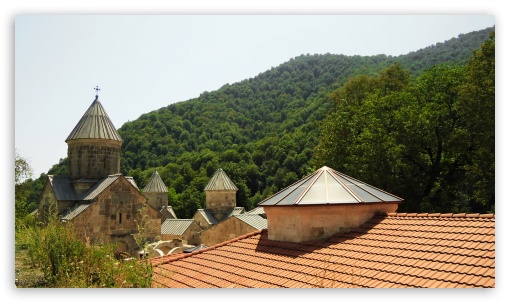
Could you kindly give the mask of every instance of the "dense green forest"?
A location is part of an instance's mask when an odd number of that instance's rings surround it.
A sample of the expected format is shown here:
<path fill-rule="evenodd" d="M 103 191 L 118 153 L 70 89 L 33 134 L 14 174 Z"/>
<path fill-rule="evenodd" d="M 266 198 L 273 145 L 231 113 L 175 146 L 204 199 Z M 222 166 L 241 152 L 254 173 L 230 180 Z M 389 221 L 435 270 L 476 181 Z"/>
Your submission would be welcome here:
<path fill-rule="evenodd" d="M 312 172 L 320 165 L 326 165 L 401 196 L 406 199 L 401 208 L 407 211 L 482 212 L 494 210 L 494 178 L 490 189 L 490 173 L 486 173 L 482 179 L 475 176 L 482 170 L 482 162 L 494 166 L 494 141 L 485 142 L 489 146 L 485 151 L 476 147 L 482 135 L 465 138 L 464 144 L 448 149 L 448 154 L 437 153 L 439 158 L 414 158 L 412 151 L 420 149 L 419 143 L 400 140 L 399 131 L 407 137 L 420 136 L 424 141 L 427 134 L 438 132 L 449 127 L 450 120 L 443 122 L 443 108 L 467 105 L 479 91 L 470 91 L 467 84 L 475 81 L 478 68 L 472 59 L 474 53 L 489 37 L 494 28 L 468 33 L 402 56 L 349 56 L 330 54 L 301 55 L 256 76 L 233 84 L 227 84 L 215 91 L 202 93 L 199 97 L 143 114 L 136 120 L 124 123 L 118 131 L 124 141 L 122 149 L 121 172 L 134 177 L 139 187 L 143 188 L 156 168 L 169 189 L 169 201 L 180 218 L 190 218 L 198 208 L 204 207 L 205 197 L 203 190 L 215 170 L 221 167 L 238 187 L 237 204 L 249 210 L 263 199 Z M 356 138 L 335 138 L 339 143 L 333 147 L 324 144 L 325 136 L 337 117 L 348 117 L 352 120 L 355 113 L 357 117 L 351 126 L 355 128 Z M 27 211 L 33 210 L 45 178 L 43 173 L 37 180 L 27 180 Z M 407 122 L 427 113 L 434 117 L 426 123 L 441 122 L 441 130 L 433 126 Z M 47 174 L 66 174 L 67 159 L 63 159 L 49 170 Z M 472 132 L 483 123 L 473 120 L 470 126 L 464 125 L 463 132 Z M 350 87 L 361 93 L 356 104 L 346 92 Z M 401 121 L 402 129 L 396 129 L 386 125 L 386 121 Z M 406 167 L 402 159 L 423 166 L 423 170 Z M 436 94 L 429 92 L 438 85 L 449 86 Z M 461 134 L 439 139 L 453 143 Z M 494 104 L 486 110 L 494 121 Z M 439 161 L 440 165 L 427 167 L 431 159 Z M 424 114 L 419 111 L 422 106 L 433 108 Z M 384 141 L 394 134 L 396 142 Z M 454 115 L 461 115 L 462 109 L 456 108 Z M 336 156 L 331 156 L 324 151 L 329 148 Z M 413 105 L 403 106 L 408 98 Z M 492 158 L 484 158 L 492 150 Z M 442 170 L 445 166 L 451 167 L 446 172 Z M 469 151 L 478 155 L 467 154 L 463 151 Z M 427 104 L 429 96 L 434 102 Z M 492 123 L 492 140 L 495 131 Z M 354 167 L 359 160 L 362 166 Z M 448 96 L 443 103 L 443 93 Z M 422 133 L 412 133 L 421 128 Z M 460 179 L 464 182 L 448 182 Z"/>
<path fill-rule="evenodd" d="M 330 96 L 335 105 L 323 121 L 320 141 L 315 151 L 313 163 L 317 165 L 330 165 L 345 173 L 405 198 L 406 202 L 399 206 L 399 211 L 461 213 L 494 211 L 495 201 L 495 140 L 495 38 L 492 34 L 465 66 L 438 65 L 426 70 L 418 77 L 411 79 L 408 72 L 398 64 L 393 65 L 376 76 L 361 75 L 350 78 L 346 84 Z"/>

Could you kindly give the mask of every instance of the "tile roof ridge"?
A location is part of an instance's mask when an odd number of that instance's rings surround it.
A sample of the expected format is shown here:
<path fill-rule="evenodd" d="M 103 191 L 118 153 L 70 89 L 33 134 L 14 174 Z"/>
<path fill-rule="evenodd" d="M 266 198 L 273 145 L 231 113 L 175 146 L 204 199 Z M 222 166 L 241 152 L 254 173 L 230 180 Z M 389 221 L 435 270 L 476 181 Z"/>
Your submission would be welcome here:
<path fill-rule="evenodd" d="M 392 212 L 388 212 L 384 215 L 390 217 L 449 217 L 460 218 L 458 217 L 467 218 L 495 218 L 495 214 L 487 213 L 488 214 L 473 213 L 467 214 L 469 213 L 404 213 Z"/>
<path fill-rule="evenodd" d="M 161 265 L 186 258 L 190 256 L 194 256 L 194 255 L 218 248 L 225 245 L 245 239 L 262 233 L 263 230 L 256 230 L 256 231 L 237 237 L 218 244 L 196 251 L 182 255 L 178 255 L 173 258 L 169 258 L 169 259 L 157 264 L 157 265 Z M 162 256 L 154 258 L 154 260 L 156 260 L 160 258 L 167 257 L 165 256 Z"/>

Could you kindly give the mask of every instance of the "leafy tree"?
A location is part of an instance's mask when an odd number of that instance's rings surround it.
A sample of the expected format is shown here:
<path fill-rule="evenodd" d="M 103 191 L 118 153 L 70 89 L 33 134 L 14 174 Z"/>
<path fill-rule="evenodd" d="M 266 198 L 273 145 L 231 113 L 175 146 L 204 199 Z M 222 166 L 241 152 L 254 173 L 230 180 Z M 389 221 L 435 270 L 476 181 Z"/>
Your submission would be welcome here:
<path fill-rule="evenodd" d="M 15 211 L 15 215 L 16 221 L 26 216 L 28 212 L 28 204 L 27 199 L 30 193 L 30 189 L 27 185 L 27 182 L 23 182 L 25 178 L 32 177 L 32 170 L 27 160 L 19 155 L 15 149 Z"/>
<path fill-rule="evenodd" d="M 465 127 L 468 135 L 470 144 L 469 148 L 473 150 L 472 155 L 472 161 L 465 166 L 470 183 L 474 190 L 472 202 L 474 203 L 473 208 L 479 211 L 487 206 L 495 205 L 495 34 L 493 31 L 488 40 L 483 43 L 480 49 L 476 51 L 471 59 L 466 66 L 466 83 L 460 87 L 460 99 L 456 109 L 461 113 L 463 118 L 461 122 Z"/>
<path fill-rule="evenodd" d="M 24 178 L 31 177 L 32 175 L 32 170 L 27 160 L 19 155 L 19 154 L 15 149 L 15 184 L 20 184 Z"/>
<path fill-rule="evenodd" d="M 494 162 L 494 64 L 493 41 L 489 39 L 466 67 L 438 65 L 427 70 L 420 76 L 410 81 L 405 71 L 395 64 L 376 76 L 357 76 L 348 80 L 345 85 L 330 95 L 335 106 L 325 118 L 313 163 L 317 165 L 327 165 L 405 198 L 405 202 L 399 207 L 399 211 L 424 212 L 451 212 L 492 211 L 494 200 L 494 176 L 493 172 Z M 480 173 L 482 167 L 487 167 L 488 172 Z M 475 78 L 483 84 L 473 84 Z"/>
<path fill-rule="evenodd" d="M 71 288 L 96 288 L 151 287 L 152 269 L 150 262 L 140 262 L 136 259 L 126 260 L 119 260 L 114 257 L 115 247 L 111 245 L 92 245 L 87 242 L 83 242 L 75 233 L 70 223 L 64 223 L 53 215 L 46 225 L 42 226 L 37 224 L 21 226 L 16 234 L 16 252 L 25 251 L 28 257 L 25 261 L 29 267 L 41 270 L 44 278 L 41 286 L 48 287 Z"/>

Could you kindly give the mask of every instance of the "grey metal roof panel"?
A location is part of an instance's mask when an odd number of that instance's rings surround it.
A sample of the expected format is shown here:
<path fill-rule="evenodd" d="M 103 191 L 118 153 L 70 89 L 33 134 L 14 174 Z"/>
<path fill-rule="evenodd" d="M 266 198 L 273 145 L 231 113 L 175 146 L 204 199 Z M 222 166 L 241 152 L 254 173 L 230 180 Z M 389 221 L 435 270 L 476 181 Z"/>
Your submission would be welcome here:
<path fill-rule="evenodd" d="M 183 235 L 190 226 L 194 221 L 193 219 L 166 219 L 161 225 L 161 234 L 176 235 Z"/>
<path fill-rule="evenodd" d="M 253 214 L 242 214 L 238 215 L 234 215 L 234 217 L 244 222 L 254 228 L 258 230 L 267 229 L 267 219 L 259 215 Z"/>
<path fill-rule="evenodd" d="M 266 199 L 260 202 L 258 206 L 271 205 L 309 205 L 332 204 L 355 203 L 401 202 L 403 199 L 363 182 L 324 166 L 317 171 Z"/>
<path fill-rule="evenodd" d="M 204 189 L 204 191 L 225 191 L 223 190 L 232 191 L 237 191 L 238 189 L 235 185 L 223 170 L 221 168 L 217 170 L 213 176 L 210 181 Z"/>
<path fill-rule="evenodd" d="M 48 179 L 55 195 L 57 201 L 75 201 L 79 199 L 74 190 L 73 186 L 71 185 L 71 181 L 69 177 L 65 176 L 58 176 L 48 175 Z"/>
<path fill-rule="evenodd" d="M 110 140 L 123 141 L 103 107 L 96 96 L 96 98 L 67 138 L 66 141 L 77 139 L 106 139 Z"/>
<path fill-rule="evenodd" d="M 244 207 L 236 207 L 234 208 L 233 208 L 229 214 L 225 217 L 225 219 L 235 215 L 243 214 L 245 211 Z"/>
<path fill-rule="evenodd" d="M 92 200 L 95 198 L 109 186 L 121 176 L 121 174 L 114 174 L 116 175 L 111 175 L 101 180 L 94 186 L 82 196 L 81 200 Z"/>
<path fill-rule="evenodd" d="M 246 212 L 246 214 L 254 214 L 258 215 L 265 214 L 264 208 L 259 206 L 255 208 L 250 211 Z"/>
<path fill-rule="evenodd" d="M 214 216 L 212 212 L 208 209 L 199 209 L 197 210 L 200 215 L 204 217 L 204 219 L 208 222 L 206 223 L 213 224 L 218 224 L 219 222 Z"/>
<path fill-rule="evenodd" d="M 76 217 L 90 206 L 93 204 L 91 203 L 87 203 L 83 204 L 79 204 L 74 206 L 74 207 L 67 210 L 62 214 L 62 220 L 70 220 Z"/>
<path fill-rule="evenodd" d="M 145 192 L 149 192 L 153 193 L 158 192 L 168 192 L 168 189 L 157 171 L 155 171 L 152 175 L 149 181 L 143 190 Z"/>

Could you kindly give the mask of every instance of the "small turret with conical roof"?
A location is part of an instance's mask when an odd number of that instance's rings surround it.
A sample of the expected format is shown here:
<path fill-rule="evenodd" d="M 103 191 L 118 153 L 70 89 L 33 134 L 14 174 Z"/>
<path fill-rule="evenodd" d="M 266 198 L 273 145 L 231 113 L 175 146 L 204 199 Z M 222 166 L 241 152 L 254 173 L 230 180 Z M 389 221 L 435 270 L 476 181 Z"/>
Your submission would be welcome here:
<path fill-rule="evenodd" d="M 232 209 L 236 207 L 236 193 L 238 189 L 224 171 L 220 167 L 215 173 L 208 184 L 204 189 L 206 196 L 206 208 L 214 212 L 227 212 Z"/>
<path fill-rule="evenodd" d="M 315 172 L 298 181 L 270 197 L 258 203 L 258 206 L 263 207 L 268 219 L 268 240 L 300 242 L 327 238 L 339 232 L 344 232 L 361 225 L 378 213 L 396 212 L 403 199 L 325 166 Z"/>
<path fill-rule="evenodd" d="M 68 144 L 68 172 L 71 180 L 86 179 L 100 179 L 110 175 L 120 173 L 121 146 L 123 141 L 98 99 L 98 94 L 96 98 L 67 138 L 65 142 Z"/>
<path fill-rule="evenodd" d="M 168 207 L 168 189 L 164 183 L 156 169 L 152 175 L 149 181 L 143 190 L 145 196 L 147 197 L 149 205 L 150 205 L 156 209 L 159 210 L 164 207 Z"/>

